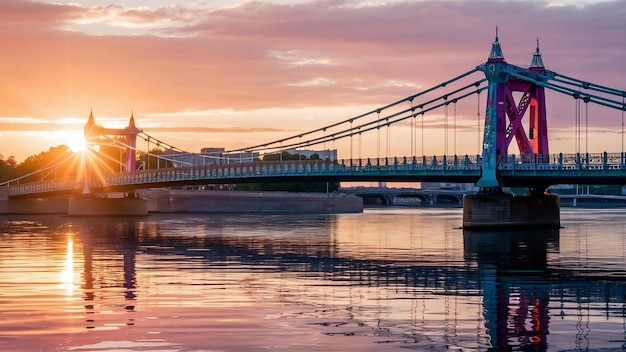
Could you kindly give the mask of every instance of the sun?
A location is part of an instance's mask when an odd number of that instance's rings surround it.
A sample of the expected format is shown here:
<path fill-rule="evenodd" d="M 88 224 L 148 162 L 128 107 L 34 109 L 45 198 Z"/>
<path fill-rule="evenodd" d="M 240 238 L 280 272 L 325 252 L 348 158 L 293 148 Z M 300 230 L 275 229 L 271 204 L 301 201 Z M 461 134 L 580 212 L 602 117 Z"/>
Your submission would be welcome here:
<path fill-rule="evenodd" d="M 87 149 L 87 144 L 85 139 L 82 133 L 78 133 L 76 134 L 72 134 L 68 136 L 67 145 L 72 152 L 80 152 L 86 149 Z"/>

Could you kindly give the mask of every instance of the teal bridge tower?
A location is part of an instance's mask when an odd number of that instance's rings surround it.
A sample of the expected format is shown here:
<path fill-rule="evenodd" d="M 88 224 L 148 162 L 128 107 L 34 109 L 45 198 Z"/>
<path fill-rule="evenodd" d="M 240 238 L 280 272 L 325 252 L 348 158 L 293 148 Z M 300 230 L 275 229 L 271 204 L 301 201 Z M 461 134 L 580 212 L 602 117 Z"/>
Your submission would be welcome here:
<path fill-rule="evenodd" d="M 497 179 L 496 170 L 500 157 L 507 155 L 510 142 L 515 139 L 521 155 L 534 159 L 549 155 L 548 134 L 546 116 L 545 92 L 543 87 L 533 82 L 516 78 L 509 73 L 512 69 L 516 73 L 532 77 L 537 81 L 544 82 L 550 78 L 545 69 L 539 48 L 539 43 L 537 39 L 537 49 L 532 59 L 530 67 L 525 71 L 520 72 L 518 67 L 508 65 L 505 60 L 497 34 L 488 59 L 486 63 L 478 67 L 485 74 L 488 81 L 488 92 L 483 142 L 482 161 L 483 159 L 482 175 L 476 186 L 487 188 L 500 187 Z M 524 130 L 523 118 L 527 111 L 529 116 L 528 131 Z M 515 91 L 523 94 L 517 103 L 514 96 Z"/>
<path fill-rule="evenodd" d="M 480 189 L 479 194 L 464 196 L 464 227 L 537 226 L 558 227 L 560 223 L 559 197 L 547 194 L 548 184 L 533 184 L 527 195 L 515 197 L 503 193 L 497 174 L 498 165 L 503 157 L 507 156 L 510 144 L 515 138 L 521 158 L 520 162 L 528 161 L 549 162 L 549 152 L 546 105 L 544 87 L 539 83 L 546 82 L 551 78 L 543 63 L 537 38 L 537 47 L 528 69 L 523 69 L 506 63 L 499 40 L 496 27 L 496 35 L 487 62 L 477 67 L 485 74 L 488 84 L 488 91 L 483 140 L 481 177 L 476 184 Z M 528 116 L 527 131 L 524 126 L 523 117 Z M 516 101 L 514 93 L 522 96 Z M 517 78 L 522 76 L 526 79 Z"/>

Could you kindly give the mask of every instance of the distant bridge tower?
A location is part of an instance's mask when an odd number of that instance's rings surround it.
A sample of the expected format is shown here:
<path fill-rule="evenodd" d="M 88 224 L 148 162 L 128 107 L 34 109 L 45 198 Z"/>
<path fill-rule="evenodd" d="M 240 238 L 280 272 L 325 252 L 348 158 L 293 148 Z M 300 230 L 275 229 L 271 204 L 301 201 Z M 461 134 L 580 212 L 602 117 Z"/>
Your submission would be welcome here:
<path fill-rule="evenodd" d="M 136 136 L 143 131 L 135 126 L 134 114 L 131 114 L 128 126 L 122 129 L 117 129 L 105 128 L 96 124 L 93 116 L 93 112 L 91 112 L 87 123 L 84 128 L 84 134 L 85 140 L 89 143 L 97 143 L 101 136 L 110 136 L 114 138 L 120 138 L 122 143 L 126 145 L 124 156 L 124 172 L 134 171 L 137 169 L 136 160 Z"/>
<path fill-rule="evenodd" d="M 529 160 L 534 160 L 534 155 L 549 155 L 544 87 L 513 77 L 509 73 L 509 66 L 504 59 L 496 28 L 496 36 L 487 62 L 477 68 L 484 72 L 488 81 L 488 92 L 482 153 L 483 161 L 482 177 L 476 184 L 480 187 L 498 187 L 499 183 L 496 176 L 496 170 L 500 157 L 508 154 L 508 148 L 514 137 L 521 155 L 529 156 Z M 522 73 L 542 77 L 547 80 L 546 72 L 539 49 L 539 44 L 537 40 L 537 48 L 532 59 L 529 69 Z M 522 119 L 527 112 L 529 117 L 528 134 L 522 123 Z M 515 101 L 514 92 L 523 93 L 517 102 Z"/>

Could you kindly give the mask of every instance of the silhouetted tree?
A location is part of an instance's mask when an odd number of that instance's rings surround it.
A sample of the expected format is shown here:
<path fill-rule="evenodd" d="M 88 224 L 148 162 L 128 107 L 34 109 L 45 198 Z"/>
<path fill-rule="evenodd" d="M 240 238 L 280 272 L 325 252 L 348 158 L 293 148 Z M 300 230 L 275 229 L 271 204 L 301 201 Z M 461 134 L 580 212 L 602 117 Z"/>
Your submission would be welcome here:
<path fill-rule="evenodd" d="M 17 163 L 13 155 L 6 159 L 1 153 L 0 155 L 0 182 L 8 181 L 17 177 L 17 170 L 16 172 Z"/>
<path fill-rule="evenodd" d="M 44 171 L 25 178 L 22 182 L 31 182 L 75 175 L 78 169 L 79 165 L 68 146 L 60 145 L 55 147 L 51 147 L 48 151 L 44 152 L 28 157 L 21 163 L 16 166 L 16 176 L 24 176 L 46 168 L 49 168 Z"/>

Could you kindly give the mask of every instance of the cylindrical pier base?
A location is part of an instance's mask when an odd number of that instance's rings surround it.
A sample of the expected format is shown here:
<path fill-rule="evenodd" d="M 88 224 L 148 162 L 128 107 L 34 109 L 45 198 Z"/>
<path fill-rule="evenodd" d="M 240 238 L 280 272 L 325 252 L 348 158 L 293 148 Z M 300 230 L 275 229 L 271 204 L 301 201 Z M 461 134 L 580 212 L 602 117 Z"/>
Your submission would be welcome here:
<path fill-rule="evenodd" d="M 148 213 L 146 199 L 140 198 L 108 198 L 86 197 L 69 198 L 68 209 L 68 215 L 73 216 L 126 216 L 147 215 Z"/>
<path fill-rule="evenodd" d="M 556 228 L 560 227 L 560 201 L 558 195 L 538 194 L 515 196 L 508 194 L 476 194 L 474 195 L 465 195 L 463 201 L 463 228 L 519 228 L 540 227 L 547 228 L 551 227 Z"/>

